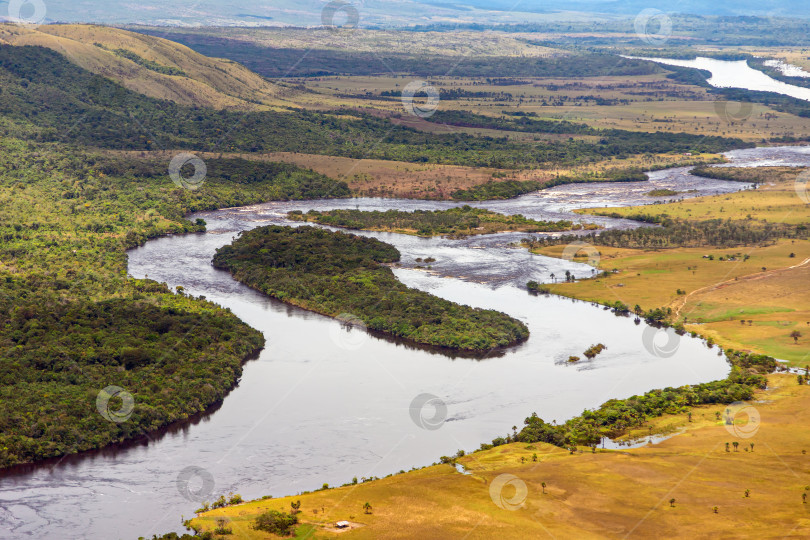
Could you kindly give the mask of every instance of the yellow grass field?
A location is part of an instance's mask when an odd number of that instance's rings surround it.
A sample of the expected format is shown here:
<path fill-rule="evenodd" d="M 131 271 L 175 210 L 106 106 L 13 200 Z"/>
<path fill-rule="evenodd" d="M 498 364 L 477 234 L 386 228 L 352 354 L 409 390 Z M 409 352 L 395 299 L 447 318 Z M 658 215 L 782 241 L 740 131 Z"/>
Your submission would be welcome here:
<path fill-rule="evenodd" d="M 797 386 L 795 376 L 771 375 L 768 391 L 760 392 L 749 417 L 746 413 L 734 415 L 735 425 L 724 424 L 724 406 L 704 406 L 693 409 L 692 423 L 685 414 L 657 419 L 643 432 L 682 432 L 658 444 L 618 450 L 579 450 L 576 454 L 548 445 L 515 443 L 469 454 L 457 460 L 472 474 L 462 475 L 449 465 L 438 465 L 370 482 L 297 496 L 262 500 L 207 512 L 193 520 L 194 527 L 209 530 L 216 526 L 216 518 L 224 518 L 236 539 L 278 538 L 250 528 L 257 514 L 270 509 L 289 511 L 291 501 L 301 500 L 299 538 L 339 538 L 512 539 L 539 538 L 806 538 L 810 533 L 810 505 L 802 503 L 802 494 L 810 492 L 810 431 L 796 428 L 810 422 L 810 387 Z M 350 531 L 335 533 L 333 523 L 343 519 L 358 525 Z M 370 515 L 363 512 L 365 501 L 373 506 Z"/>
<path fill-rule="evenodd" d="M 805 284 L 810 282 L 810 240 L 782 240 L 773 245 L 741 247 L 728 249 L 692 248 L 645 250 L 598 247 L 600 254 L 599 269 L 619 271 L 608 276 L 571 283 L 550 284 L 549 289 L 554 293 L 603 303 L 621 301 L 632 307 L 637 304 L 645 310 L 661 307 L 673 307 L 673 321 L 686 320 L 688 330 L 695 331 L 725 347 L 765 353 L 799 366 L 810 363 L 810 291 Z M 617 213 L 624 216 L 643 213 L 697 220 L 716 218 L 765 220 L 774 223 L 810 223 L 810 206 L 796 192 L 796 181 L 802 171 L 777 168 L 773 171 L 772 181 L 756 190 L 643 207 L 592 209 L 583 213 Z M 566 246 L 555 246 L 539 249 L 542 254 L 560 257 Z M 797 341 L 790 337 L 795 330 L 803 334 Z M 703 255 L 713 255 L 713 261 Z"/>

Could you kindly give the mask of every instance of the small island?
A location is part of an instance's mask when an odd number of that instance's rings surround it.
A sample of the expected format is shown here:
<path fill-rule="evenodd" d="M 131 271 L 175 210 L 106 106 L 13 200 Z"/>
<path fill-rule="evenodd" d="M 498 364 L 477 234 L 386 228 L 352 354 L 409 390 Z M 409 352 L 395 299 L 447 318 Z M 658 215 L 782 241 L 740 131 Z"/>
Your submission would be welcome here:
<path fill-rule="evenodd" d="M 321 212 L 313 210 L 309 212 L 293 211 L 288 213 L 288 218 L 297 221 L 311 222 L 330 226 L 350 229 L 401 233 L 428 237 L 442 235 L 453 237 L 460 237 L 509 231 L 524 232 L 555 232 L 585 229 L 590 230 L 601 228 L 592 224 L 580 225 L 567 220 L 555 221 L 540 221 L 527 218 L 522 215 L 505 215 L 485 209 L 475 208 L 466 205 L 445 210 L 418 210 L 411 212 L 395 210 L 379 211 L 365 211 L 350 209 L 339 209 Z"/>
<path fill-rule="evenodd" d="M 529 331 L 523 323 L 501 312 L 474 308 L 445 300 L 402 284 L 387 265 L 399 261 L 401 255 L 395 247 L 375 239 L 308 226 L 296 227 L 266 226 L 242 233 L 233 243 L 217 250 L 213 262 L 216 268 L 229 270 L 238 281 L 285 302 L 332 317 L 349 314 L 361 321 L 367 328 L 422 344 L 472 352 L 480 352 L 516 344 L 528 337 Z"/>

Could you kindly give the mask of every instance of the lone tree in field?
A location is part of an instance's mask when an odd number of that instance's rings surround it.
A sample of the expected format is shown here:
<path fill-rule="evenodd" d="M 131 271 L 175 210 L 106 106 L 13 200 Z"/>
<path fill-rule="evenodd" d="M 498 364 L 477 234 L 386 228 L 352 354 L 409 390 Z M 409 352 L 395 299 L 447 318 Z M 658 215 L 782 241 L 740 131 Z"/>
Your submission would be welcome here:
<path fill-rule="evenodd" d="M 545 488 L 546 490 L 546 484 L 547 483 L 543 482 L 541 484 L 542 489 L 542 493 L 544 494 L 546 493 Z M 806 493 L 805 496 L 806 498 Z"/>
<path fill-rule="evenodd" d="M 798 339 L 804 335 L 800 332 L 801 331 L 795 330 L 791 332 L 790 337 L 794 338 L 794 343 L 798 344 Z"/>
<path fill-rule="evenodd" d="M 371 514 L 372 507 L 370 503 L 369 502 L 365 502 L 363 506 L 364 512 L 364 513 L 369 514 Z"/>
<path fill-rule="evenodd" d="M 291 514 L 294 515 L 299 513 L 300 512 L 301 502 L 299 499 L 297 502 L 290 501 L 291 509 Z"/>
<path fill-rule="evenodd" d="M 676 499 L 675 498 L 671 498 L 669 501 L 671 507 L 674 507 Z"/>

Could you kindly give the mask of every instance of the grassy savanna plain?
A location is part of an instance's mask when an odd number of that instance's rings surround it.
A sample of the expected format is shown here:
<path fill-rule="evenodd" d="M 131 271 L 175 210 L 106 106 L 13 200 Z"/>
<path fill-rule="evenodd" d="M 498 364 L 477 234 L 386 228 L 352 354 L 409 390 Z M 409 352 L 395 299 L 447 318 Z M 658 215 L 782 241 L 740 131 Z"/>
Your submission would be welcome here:
<path fill-rule="evenodd" d="M 757 103 L 740 115 L 738 102 L 726 106 L 724 98 L 696 79 L 687 81 L 671 79 L 667 70 L 659 66 L 626 75 L 582 73 L 564 77 L 553 76 L 508 75 L 508 71 L 474 76 L 464 72 L 472 67 L 458 64 L 472 58 L 497 64 L 504 59 L 553 61 L 581 63 L 576 46 L 553 47 L 555 37 L 581 40 L 599 36 L 613 38 L 609 45 L 596 49 L 608 55 L 645 52 L 623 41 L 636 35 L 623 33 L 603 34 L 561 32 L 556 34 L 491 31 L 484 35 L 468 31 L 407 33 L 357 29 L 332 32 L 322 30 L 225 28 L 195 29 L 132 27 L 136 31 L 183 41 L 210 55 L 232 57 L 295 93 L 297 106 L 320 110 L 348 107 L 366 107 L 389 115 L 403 112 L 399 99 L 379 95 L 383 92 L 401 89 L 413 80 L 424 80 L 438 89 L 493 94 L 487 97 L 473 96 L 441 101 L 441 107 L 497 116 L 507 112 L 535 113 L 542 118 L 563 118 L 595 127 L 732 136 L 755 142 L 777 137 L 807 138 L 810 134 L 807 123 L 797 116 Z M 803 66 L 801 47 L 774 48 L 707 45 L 700 48 L 715 54 L 750 54 L 773 58 L 787 58 Z M 425 73 L 411 73 L 392 59 L 423 58 L 429 63 L 442 59 Z M 296 74 L 299 59 L 307 66 L 304 77 Z M 523 139 L 525 134 L 500 132 L 501 136 Z M 689 40 L 682 43 L 673 37 L 673 51 L 680 44 L 690 45 Z M 419 129 L 440 129 L 425 121 Z M 491 135 L 484 130 L 469 129 L 465 132 Z M 337 77 L 328 70 L 344 71 Z"/>
<path fill-rule="evenodd" d="M 753 141 L 785 136 L 808 137 L 810 129 L 802 118 L 755 103 L 740 115 L 740 103 L 726 102 L 705 88 L 676 82 L 661 73 L 653 75 L 586 77 L 572 79 L 516 77 L 514 83 L 507 85 L 488 83 L 486 79 L 465 77 L 429 77 L 426 82 L 443 91 L 460 90 L 491 95 L 441 101 L 441 108 L 467 111 L 489 116 L 499 116 L 505 112 L 535 113 L 539 118 L 562 119 L 601 128 L 615 128 L 636 131 L 684 132 L 735 137 Z M 348 100 L 356 100 L 357 105 L 395 113 L 403 111 L 399 99 L 380 96 L 381 92 L 400 90 L 414 78 L 403 75 L 382 76 L 348 76 L 301 78 L 290 79 L 326 97 L 324 102 L 338 106 Z M 411 125 L 417 129 L 438 129 L 433 123 L 412 121 Z M 544 137 L 554 137 L 560 134 L 548 133 Z M 516 138 L 527 135 L 515 133 Z M 482 129 L 481 134 L 491 134 Z"/>
<path fill-rule="evenodd" d="M 728 248 L 707 247 L 682 247 L 648 250 L 601 246 L 592 247 L 599 253 L 598 268 L 609 273 L 574 283 L 558 283 L 547 285 L 551 292 L 585 300 L 607 303 L 622 302 L 631 307 L 639 305 L 644 311 L 661 307 L 673 308 L 672 322 L 686 322 L 685 328 L 712 339 L 722 347 L 746 350 L 767 354 L 802 367 L 810 361 L 810 295 L 805 285 L 810 277 L 810 240 L 782 239 L 768 245 L 746 245 Z M 770 179 L 753 190 L 642 207 L 591 209 L 582 212 L 626 216 L 644 214 L 700 221 L 717 218 L 741 222 L 801 225 L 810 221 L 810 206 L 796 191 L 797 182 L 802 185 L 802 169 L 769 168 L 735 171 L 742 180 L 753 175 Z M 566 246 L 541 247 L 538 252 L 552 256 L 561 257 Z M 575 260 L 587 261 L 592 252 L 583 249 Z M 793 331 L 803 335 L 794 340 Z"/>
<path fill-rule="evenodd" d="M 675 434 L 662 442 L 617 450 L 580 448 L 575 452 L 540 443 L 514 443 L 472 453 L 456 459 L 470 474 L 461 474 L 448 464 L 441 464 L 372 481 L 288 497 L 254 501 L 201 514 L 191 522 L 198 530 L 212 530 L 220 519 L 226 519 L 236 538 L 274 538 L 250 527 L 257 515 L 270 509 L 289 511 L 291 502 L 302 501 L 298 538 L 334 538 L 334 522 L 347 519 L 357 527 L 340 534 L 347 538 L 412 538 L 417 530 L 420 538 L 528 538 L 532 537 L 591 538 L 663 537 L 672 538 L 802 538 L 810 534 L 810 510 L 801 497 L 810 490 L 810 467 L 805 451 L 810 448 L 810 432 L 795 427 L 810 422 L 810 387 L 797 385 L 794 375 L 770 375 L 767 390 L 758 392 L 754 405 L 755 424 L 743 415 L 734 415 L 734 425 L 725 425 L 725 405 L 694 407 L 687 413 L 656 418 L 630 435 L 643 438 L 651 433 Z M 518 480 L 491 494 L 490 490 L 502 474 L 514 475 Z M 371 514 L 363 513 L 366 501 L 372 505 Z"/>

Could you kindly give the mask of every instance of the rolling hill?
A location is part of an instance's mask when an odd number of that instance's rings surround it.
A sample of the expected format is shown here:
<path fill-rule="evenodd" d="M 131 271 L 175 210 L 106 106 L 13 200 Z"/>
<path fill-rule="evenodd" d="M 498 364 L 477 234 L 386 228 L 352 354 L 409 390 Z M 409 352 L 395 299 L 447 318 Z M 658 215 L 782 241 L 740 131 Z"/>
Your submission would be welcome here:
<path fill-rule="evenodd" d="M 27 45 L 43 46 L 59 53 L 81 68 L 110 79 L 133 91 L 155 98 L 169 100 L 182 105 L 235 109 L 262 109 L 289 106 L 300 91 L 278 85 L 268 81 L 239 64 L 230 60 L 206 57 L 180 44 L 158 37 L 140 34 L 120 29 L 90 25 L 47 25 L 33 29 L 4 23 L 0 28 L 0 44 L 20 46 Z"/>

